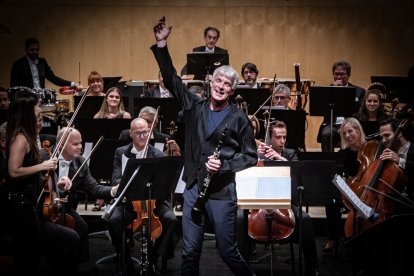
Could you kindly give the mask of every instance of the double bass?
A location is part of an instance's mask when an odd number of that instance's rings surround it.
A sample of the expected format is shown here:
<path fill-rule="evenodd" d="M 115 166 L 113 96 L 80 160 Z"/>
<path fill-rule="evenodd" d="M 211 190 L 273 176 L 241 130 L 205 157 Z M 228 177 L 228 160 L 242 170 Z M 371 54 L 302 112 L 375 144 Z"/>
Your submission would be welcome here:
<path fill-rule="evenodd" d="M 354 192 L 361 200 L 365 204 L 373 209 L 376 215 L 375 220 L 362 220 L 352 207 L 345 221 L 344 232 L 346 237 L 350 237 L 357 233 L 367 229 L 382 222 L 391 217 L 394 213 L 394 206 L 402 192 L 407 182 L 407 178 L 405 174 L 399 166 L 390 160 L 383 160 L 377 159 L 370 164 L 362 174 L 359 180 L 352 184 L 351 188 Z M 407 122 L 403 120 L 396 130 L 389 144 L 388 148 L 393 147 L 401 130 Z M 365 147 L 361 147 L 362 152 Z M 357 153 L 362 156 L 363 153 Z"/>

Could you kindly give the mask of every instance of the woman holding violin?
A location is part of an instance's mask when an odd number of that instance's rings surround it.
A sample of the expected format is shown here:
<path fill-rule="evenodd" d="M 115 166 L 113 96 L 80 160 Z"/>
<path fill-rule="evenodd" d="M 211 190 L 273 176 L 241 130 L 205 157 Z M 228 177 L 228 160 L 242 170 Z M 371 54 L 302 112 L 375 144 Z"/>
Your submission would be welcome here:
<path fill-rule="evenodd" d="M 42 213 L 44 197 L 43 189 L 50 189 L 52 198 L 54 194 L 53 186 L 50 182 L 43 184 L 41 172 L 52 171 L 56 168 L 57 158 L 41 162 L 38 147 L 36 141 L 37 131 L 41 128 L 37 127 L 42 111 L 39 100 L 36 94 L 28 91 L 20 91 L 14 96 L 10 109 L 6 133 L 6 142 L 7 174 L 5 186 L 6 193 L 4 199 L 9 206 L 7 224 L 13 240 L 13 275 L 37 275 L 41 273 L 39 265 L 43 250 L 50 261 L 50 271 L 55 270 L 64 275 L 72 275 L 76 267 L 76 249 L 79 239 L 75 231 L 60 225 L 52 223 L 49 219 L 45 219 Z M 60 179 L 58 183 L 65 187 L 71 186 L 67 179 Z"/>

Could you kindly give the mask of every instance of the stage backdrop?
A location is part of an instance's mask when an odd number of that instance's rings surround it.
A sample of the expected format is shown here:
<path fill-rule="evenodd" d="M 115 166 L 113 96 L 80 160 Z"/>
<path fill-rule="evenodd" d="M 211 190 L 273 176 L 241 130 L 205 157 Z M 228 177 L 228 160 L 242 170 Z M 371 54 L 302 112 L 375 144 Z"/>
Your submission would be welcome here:
<path fill-rule="evenodd" d="M 203 45 L 203 29 L 208 26 L 214 26 L 222 31 L 217 46 L 229 49 L 231 65 L 239 71 L 243 63 L 249 61 L 258 65 L 260 77 L 294 78 L 294 63 L 300 63 L 300 77 L 314 80 L 316 85 L 327 85 L 332 81 L 331 66 L 336 60 L 346 60 L 352 64 L 351 82 L 366 88 L 370 83 L 370 75 L 406 75 L 409 67 L 414 65 L 414 22 L 412 18 L 414 3 L 410 0 L 350 0 L 344 1 L 322 0 L 209 0 L 191 1 L 153 0 L 149 1 L 125 0 L 112 1 L 108 0 L 49 0 L 15 1 L 0 1 L 0 24 L 6 27 L 11 33 L 0 28 L 0 85 L 8 87 L 12 61 L 24 55 L 24 42 L 27 37 L 36 36 L 41 42 L 40 56 L 46 57 L 51 67 L 58 76 L 85 84 L 90 70 L 97 70 L 104 76 L 122 76 L 122 80 L 156 80 L 158 68 L 149 48 L 153 42 L 153 26 L 161 16 L 166 16 L 168 24 L 174 24 L 173 33 L 168 43 L 177 71 L 186 63 L 186 55 L 193 47 Z M 320 148 L 315 136 L 322 118 L 308 117 L 309 124 L 306 133 L 306 144 L 308 148 Z M 47 82 L 47 88 L 58 88 Z"/>

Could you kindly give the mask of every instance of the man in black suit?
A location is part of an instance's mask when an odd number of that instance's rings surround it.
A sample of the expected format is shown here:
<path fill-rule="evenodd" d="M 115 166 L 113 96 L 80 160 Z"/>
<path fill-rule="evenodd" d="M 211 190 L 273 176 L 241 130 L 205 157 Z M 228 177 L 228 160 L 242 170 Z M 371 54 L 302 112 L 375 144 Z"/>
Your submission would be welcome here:
<path fill-rule="evenodd" d="M 40 43 L 37 38 L 28 38 L 25 43 L 26 55 L 18 60 L 14 61 L 11 71 L 10 87 L 21 86 L 32 88 L 45 88 L 45 79 L 49 80 L 49 81 L 58 86 L 71 86 L 72 88 L 76 87 L 76 83 L 72 82 L 62 79 L 55 75 L 51 68 L 49 66 L 45 58 L 39 57 L 39 53 Z"/>
<path fill-rule="evenodd" d="M 365 94 L 365 89 L 350 83 L 349 79 L 351 75 L 351 66 L 348 62 L 344 61 L 339 61 L 334 63 L 332 70 L 334 81 L 331 85 L 334 86 L 339 86 L 352 87 L 356 88 L 356 96 L 355 101 L 354 112 L 357 112 Z M 334 118 L 332 134 L 332 148 L 330 142 L 330 120 L 329 116 L 325 116 L 324 120 L 320 127 L 317 139 L 318 143 L 321 143 L 321 148 L 323 152 L 333 151 L 333 146 L 340 141 L 339 128 L 344 118 L 342 117 L 338 117 Z"/>
<path fill-rule="evenodd" d="M 220 36 L 220 32 L 217 28 L 213 27 L 207 27 L 204 31 L 204 37 L 205 45 L 194 48 L 192 49 L 193 53 L 202 52 L 210 53 L 223 54 L 227 54 L 228 52 L 227 50 L 219 47 L 216 47 L 216 43 L 217 43 Z M 182 80 L 183 79 L 189 79 L 188 75 L 188 71 L 187 64 L 182 68 L 181 73 Z M 204 80 L 206 76 L 204 75 L 194 75 L 194 80 Z"/>
<path fill-rule="evenodd" d="M 170 92 L 165 87 L 163 82 L 163 78 L 161 72 L 158 72 L 158 84 L 155 88 L 151 88 L 145 93 L 147 97 L 158 98 L 171 98 L 172 96 Z"/>

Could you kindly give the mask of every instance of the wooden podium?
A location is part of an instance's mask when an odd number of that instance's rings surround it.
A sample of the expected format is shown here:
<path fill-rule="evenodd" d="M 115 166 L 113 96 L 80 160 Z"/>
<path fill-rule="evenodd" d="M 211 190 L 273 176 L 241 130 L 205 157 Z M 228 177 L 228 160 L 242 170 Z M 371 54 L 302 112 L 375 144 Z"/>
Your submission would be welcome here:
<path fill-rule="evenodd" d="M 291 183 L 290 166 L 264 167 L 252 167 L 236 173 L 236 188 L 239 208 L 244 209 L 291 209 Z"/>

